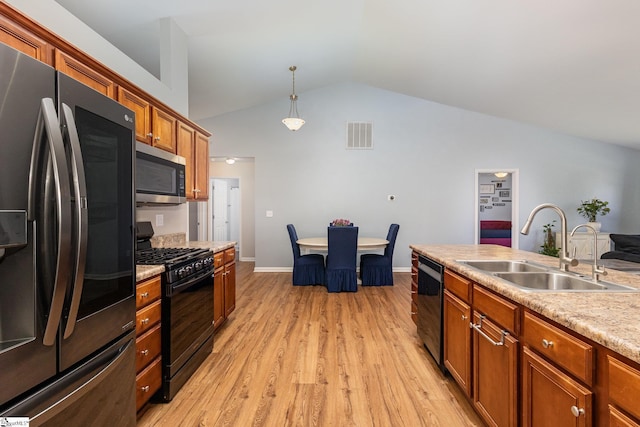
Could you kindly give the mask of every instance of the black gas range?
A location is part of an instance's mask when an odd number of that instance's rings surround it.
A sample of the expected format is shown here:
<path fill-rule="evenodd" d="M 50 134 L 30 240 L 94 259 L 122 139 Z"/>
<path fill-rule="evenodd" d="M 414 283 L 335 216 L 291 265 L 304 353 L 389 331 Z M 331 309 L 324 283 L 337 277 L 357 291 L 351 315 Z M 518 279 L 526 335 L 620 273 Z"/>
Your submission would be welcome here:
<path fill-rule="evenodd" d="M 150 240 L 154 233 L 150 222 L 137 222 L 137 234 L 136 263 L 142 265 L 164 265 L 165 271 L 162 275 L 162 348 L 163 382 L 160 399 L 166 402 L 171 400 L 213 349 L 213 252 L 208 249 L 186 248 L 152 248 Z"/>
<path fill-rule="evenodd" d="M 150 238 L 155 234 L 153 228 L 150 222 L 138 222 L 136 225 L 136 264 L 143 265 L 164 265 L 165 269 L 164 279 L 166 284 L 173 284 L 177 282 L 187 280 L 193 276 L 198 276 L 204 273 L 213 272 L 213 252 L 209 249 L 187 248 L 155 248 L 151 246 Z"/>

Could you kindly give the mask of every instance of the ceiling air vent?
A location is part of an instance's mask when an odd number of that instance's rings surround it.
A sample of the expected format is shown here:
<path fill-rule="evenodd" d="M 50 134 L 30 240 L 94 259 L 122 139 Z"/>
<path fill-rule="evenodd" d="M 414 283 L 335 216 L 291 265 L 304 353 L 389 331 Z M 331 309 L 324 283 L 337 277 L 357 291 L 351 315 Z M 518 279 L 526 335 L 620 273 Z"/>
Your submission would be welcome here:
<path fill-rule="evenodd" d="M 347 122 L 347 143 L 346 148 L 358 150 L 359 149 L 373 149 L 372 138 L 372 122 Z"/>

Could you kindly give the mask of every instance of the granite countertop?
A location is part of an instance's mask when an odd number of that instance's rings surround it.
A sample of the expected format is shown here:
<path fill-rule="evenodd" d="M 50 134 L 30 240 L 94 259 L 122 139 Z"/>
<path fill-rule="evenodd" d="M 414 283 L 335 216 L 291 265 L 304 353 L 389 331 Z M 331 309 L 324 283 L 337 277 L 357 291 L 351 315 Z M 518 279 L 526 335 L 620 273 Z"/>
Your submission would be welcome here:
<path fill-rule="evenodd" d="M 236 242 L 230 241 L 192 241 L 184 243 L 184 247 L 191 248 L 205 248 L 205 249 L 209 248 L 215 253 L 234 247 L 236 244 Z"/>
<path fill-rule="evenodd" d="M 488 273 L 484 273 L 456 260 L 504 259 L 527 260 L 555 268 L 559 267 L 557 259 L 535 253 L 494 245 L 414 245 L 409 246 L 420 253 L 522 305 L 640 364 L 640 293 L 614 292 L 528 292 L 507 284 Z M 640 275 L 608 269 L 604 280 L 629 286 L 640 289 Z M 591 272 L 591 264 L 580 264 L 570 270 L 589 276 Z"/>

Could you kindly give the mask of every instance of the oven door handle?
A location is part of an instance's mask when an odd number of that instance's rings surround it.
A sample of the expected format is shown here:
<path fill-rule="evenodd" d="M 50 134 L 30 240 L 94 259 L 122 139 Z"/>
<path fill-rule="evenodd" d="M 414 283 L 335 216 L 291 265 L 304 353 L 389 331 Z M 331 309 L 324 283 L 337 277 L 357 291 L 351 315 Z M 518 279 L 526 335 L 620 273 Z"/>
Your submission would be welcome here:
<path fill-rule="evenodd" d="M 181 283 L 174 285 L 168 285 L 167 290 L 167 295 L 169 297 L 184 291 L 193 286 L 205 278 L 209 277 L 213 277 L 213 269 L 206 269 L 201 273 L 196 276 L 191 277 L 187 282 Z"/>

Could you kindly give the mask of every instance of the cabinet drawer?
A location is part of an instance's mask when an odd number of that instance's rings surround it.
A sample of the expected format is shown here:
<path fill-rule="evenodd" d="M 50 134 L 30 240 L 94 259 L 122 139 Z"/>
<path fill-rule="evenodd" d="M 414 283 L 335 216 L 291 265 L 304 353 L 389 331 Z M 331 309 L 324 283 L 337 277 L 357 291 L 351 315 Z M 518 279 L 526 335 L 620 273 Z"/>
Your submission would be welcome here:
<path fill-rule="evenodd" d="M 136 339 L 136 372 L 140 371 L 161 353 L 161 325 L 158 324 L 149 330 Z"/>
<path fill-rule="evenodd" d="M 633 420 L 628 417 L 624 414 L 619 411 L 613 406 L 609 405 L 608 407 L 609 411 L 609 427 L 640 427 L 640 424 Z"/>
<path fill-rule="evenodd" d="M 508 330 L 509 332 L 518 336 L 519 332 L 519 307 L 516 305 L 477 285 L 473 285 L 473 308 L 480 313 L 485 315 L 502 327 Z"/>
<path fill-rule="evenodd" d="M 136 316 L 136 335 L 140 335 L 161 320 L 161 301 L 159 300 L 137 311 Z"/>
<path fill-rule="evenodd" d="M 590 386 L 593 384 L 594 358 L 594 354 L 593 347 L 587 343 L 554 326 L 529 312 L 524 312 L 523 339 L 532 348 L 572 374 L 578 379 Z"/>
<path fill-rule="evenodd" d="M 231 247 L 233 248 L 229 248 L 224 251 L 224 262 L 225 264 L 236 261 L 235 260 L 236 253 L 235 251 L 235 247 Z"/>
<path fill-rule="evenodd" d="M 446 269 L 444 275 L 444 279 L 445 289 L 446 289 L 465 302 L 468 303 L 470 302 L 470 294 L 472 283 L 471 281 L 452 272 Z"/>
<path fill-rule="evenodd" d="M 225 252 L 221 251 L 213 254 L 215 255 L 213 256 L 214 260 L 214 268 L 218 268 L 224 265 L 224 253 Z"/>
<path fill-rule="evenodd" d="M 158 358 L 136 376 L 136 409 L 139 410 L 161 386 L 162 372 L 161 359 Z"/>
<path fill-rule="evenodd" d="M 160 298 L 161 294 L 161 280 L 160 276 L 158 276 L 139 283 L 136 287 L 136 307 L 139 309 Z"/>
<path fill-rule="evenodd" d="M 638 399 L 640 395 L 640 371 L 610 356 L 607 357 L 608 371 L 608 379 L 609 397 L 610 401 L 622 409 L 635 417 L 640 418 L 640 407 Z"/>

